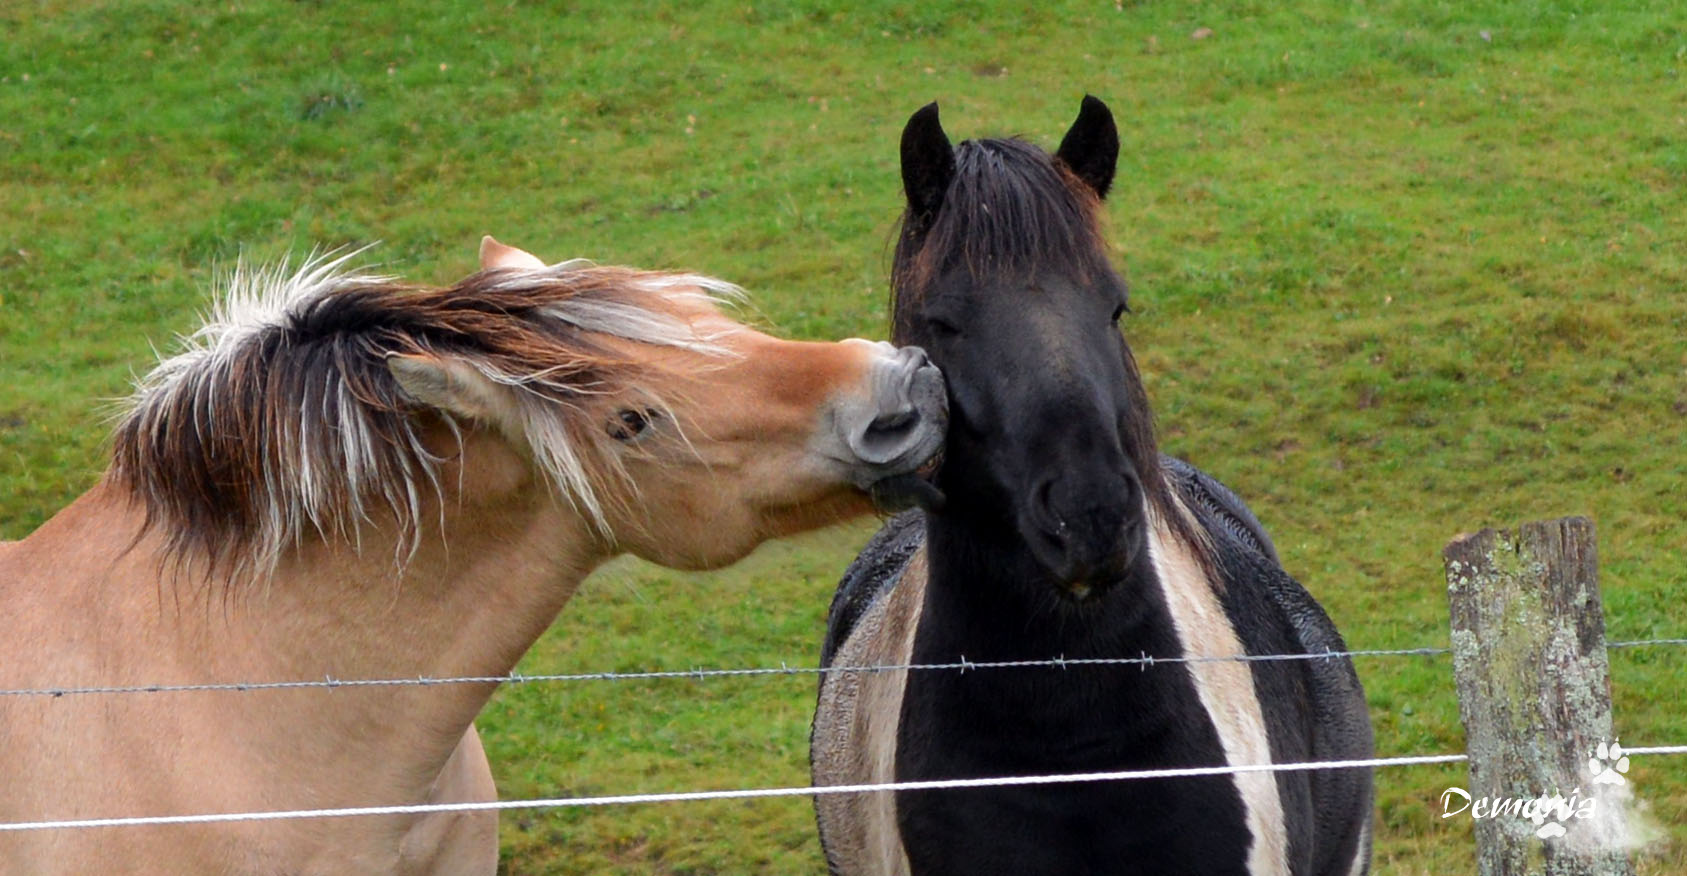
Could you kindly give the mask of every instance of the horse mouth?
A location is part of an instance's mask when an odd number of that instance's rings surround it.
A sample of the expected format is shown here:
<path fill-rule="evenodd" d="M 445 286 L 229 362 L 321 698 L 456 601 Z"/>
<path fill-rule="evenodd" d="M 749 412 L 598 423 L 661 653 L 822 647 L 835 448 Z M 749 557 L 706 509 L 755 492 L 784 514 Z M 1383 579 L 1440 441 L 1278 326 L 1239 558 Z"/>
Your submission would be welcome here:
<path fill-rule="evenodd" d="M 1125 522 L 1110 540 L 1110 550 L 1094 551 L 1091 556 L 1080 558 L 1070 549 L 1056 552 L 1049 550 L 1050 544 L 1043 544 L 1043 560 L 1052 578 L 1053 587 L 1060 598 L 1073 603 L 1092 602 L 1105 596 L 1132 576 L 1134 565 L 1146 549 L 1146 536 L 1143 521 L 1136 519 Z"/>
<path fill-rule="evenodd" d="M 940 511 L 945 502 L 944 493 L 918 472 L 895 475 L 879 480 L 870 485 L 868 491 L 876 508 L 884 513 L 896 513 L 917 507 L 931 512 Z"/>
<path fill-rule="evenodd" d="M 1116 589 L 1126 579 L 1124 574 L 1104 577 L 1089 577 L 1073 580 L 1063 581 L 1055 585 L 1054 589 L 1059 600 L 1066 603 L 1079 606 L 1092 604 L 1098 602 Z"/>
<path fill-rule="evenodd" d="M 920 484 L 919 472 L 927 471 L 944 446 L 948 417 L 946 387 L 940 370 L 930 362 L 924 351 L 916 347 L 893 348 L 887 343 L 879 342 L 881 357 L 870 366 L 870 393 L 843 397 L 829 413 L 832 425 L 825 432 L 825 455 L 847 466 L 849 482 L 872 495 L 882 508 L 925 506 L 941 501 L 941 493 L 928 483 Z"/>

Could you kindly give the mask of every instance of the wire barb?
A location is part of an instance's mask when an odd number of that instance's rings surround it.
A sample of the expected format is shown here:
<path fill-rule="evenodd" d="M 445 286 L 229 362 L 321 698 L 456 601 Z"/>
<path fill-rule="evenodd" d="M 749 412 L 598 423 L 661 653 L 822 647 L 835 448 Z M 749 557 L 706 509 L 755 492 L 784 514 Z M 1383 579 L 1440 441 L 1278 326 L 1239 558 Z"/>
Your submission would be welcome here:
<path fill-rule="evenodd" d="M 318 688 L 327 689 L 460 684 L 513 684 L 682 679 L 702 680 L 708 678 L 879 673 L 890 671 L 974 671 L 988 669 L 1065 669 L 1088 666 L 1138 666 L 1144 671 L 1159 665 L 1233 662 L 1240 663 L 1421 656 L 1432 657 L 1451 654 L 1449 647 L 1422 647 L 1416 648 L 1355 650 L 1292 654 L 1155 657 L 1143 652 L 1136 657 L 1098 658 L 1069 658 L 1064 655 L 1044 660 L 973 662 L 962 656 L 956 662 L 944 663 L 809 667 L 794 667 L 782 662 L 776 667 L 601 672 L 527 675 L 514 672 L 492 676 L 337 679 L 329 675 L 320 680 L 165 684 L 0 689 L 0 697 L 61 697 L 71 695 L 289 690 Z M 1656 639 L 1608 642 L 1606 647 L 1612 650 L 1656 646 L 1687 646 L 1687 638 Z"/>

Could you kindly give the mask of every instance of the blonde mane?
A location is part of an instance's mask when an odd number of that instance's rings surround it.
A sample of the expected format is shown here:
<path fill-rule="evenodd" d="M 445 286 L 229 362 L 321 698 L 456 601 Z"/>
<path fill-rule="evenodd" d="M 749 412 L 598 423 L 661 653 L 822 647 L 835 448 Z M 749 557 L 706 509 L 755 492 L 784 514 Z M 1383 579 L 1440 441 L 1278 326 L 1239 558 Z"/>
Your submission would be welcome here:
<path fill-rule="evenodd" d="M 619 469 L 603 424 L 630 397 L 646 407 L 664 408 L 657 389 L 666 377 L 603 336 L 721 356 L 729 355 L 720 336 L 699 328 L 694 319 L 720 297 L 737 297 L 737 287 L 708 277 L 597 266 L 579 259 L 540 269 L 500 268 L 479 272 L 448 288 L 424 287 L 345 269 L 353 254 L 309 259 L 300 269 L 238 267 L 205 324 L 140 381 L 116 430 L 110 476 L 144 506 L 147 528 L 166 532 L 169 560 L 208 559 L 212 568 L 263 576 L 308 533 L 354 540 L 375 515 L 390 513 L 400 526 L 399 562 L 420 543 L 421 507 L 428 491 L 440 496 L 439 458 L 422 443 L 423 409 L 406 395 L 386 366 L 391 356 L 423 355 L 458 360 L 512 392 L 530 452 L 562 496 L 601 531 L 607 531 L 600 489 Z M 437 410 L 453 432 L 459 425 Z"/>

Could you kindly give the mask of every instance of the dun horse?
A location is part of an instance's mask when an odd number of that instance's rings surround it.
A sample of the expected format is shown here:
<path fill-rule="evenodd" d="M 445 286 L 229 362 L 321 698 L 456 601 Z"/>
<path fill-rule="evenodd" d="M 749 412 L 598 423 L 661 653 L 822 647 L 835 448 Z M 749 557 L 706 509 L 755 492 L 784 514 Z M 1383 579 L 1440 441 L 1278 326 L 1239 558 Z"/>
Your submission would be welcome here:
<path fill-rule="evenodd" d="M 480 272 L 446 289 L 352 275 L 320 260 L 288 279 L 277 272 L 238 275 L 228 301 L 185 351 L 147 376 L 117 431 L 111 468 L 92 489 L 21 542 L 0 544 L 0 688 L 507 674 L 595 565 L 623 551 L 683 569 L 723 566 L 765 540 L 870 510 L 863 489 L 913 471 L 939 448 L 945 415 L 941 378 L 919 350 L 863 341 L 804 343 L 778 340 L 730 321 L 713 303 L 730 286 L 704 277 L 567 263 L 552 266 L 486 238 Z M 473 722 L 494 684 L 359 689 L 0 697 L 0 822 L 494 800 L 496 791 Z M 483 813 L 0 833 L 0 871 L 7 873 L 494 873 L 497 861 L 496 815 Z"/>
<path fill-rule="evenodd" d="M 1282 570 L 1270 538 L 1232 492 L 1186 463 L 1159 455 L 1142 384 L 1118 325 L 1128 292 L 1106 257 L 1097 215 L 1115 171 L 1118 139 L 1111 113 L 1088 97 L 1054 157 L 1019 140 L 979 140 L 951 148 L 933 103 L 913 115 L 902 136 L 901 158 L 907 205 L 894 262 L 894 335 L 900 343 L 921 343 L 944 371 L 950 395 L 951 430 L 935 484 L 947 501 L 891 520 L 845 573 L 831 610 L 822 662 L 840 666 L 1101 658 L 1317 654 L 1345 648 L 1319 604 Z M 833 674 L 823 676 L 812 740 L 813 780 L 820 785 L 1366 758 L 1373 747 L 1362 689 L 1349 661 L 1333 659 Z M 1328 874 L 1362 874 L 1368 867 L 1371 791 L 1369 771 L 1344 770 L 817 797 L 822 840 L 832 872 L 844 874 L 1015 874 Z"/>

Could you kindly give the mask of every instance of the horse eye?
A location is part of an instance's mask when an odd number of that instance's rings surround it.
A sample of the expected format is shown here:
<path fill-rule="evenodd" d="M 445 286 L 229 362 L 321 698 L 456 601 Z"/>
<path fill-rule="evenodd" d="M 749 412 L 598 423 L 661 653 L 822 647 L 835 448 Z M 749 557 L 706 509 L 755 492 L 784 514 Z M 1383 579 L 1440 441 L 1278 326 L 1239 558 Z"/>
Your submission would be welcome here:
<path fill-rule="evenodd" d="M 1120 321 L 1124 314 L 1128 312 L 1128 306 L 1122 302 L 1116 307 L 1111 316 L 1110 321 L 1116 324 Z"/>
<path fill-rule="evenodd" d="M 651 421 L 657 416 L 656 412 L 648 409 L 642 411 L 627 409 L 620 411 L 608 425 L 608 434 L 619 441 L 629 442 L 641 435 L 648 427 Z"/>
<path fill-rule="evenodd" d="M 930 317 L 927 322 L 934 336 L 940 338 L 951 338 L 961 335 L 961 330 L 956 325 L 942 318 Z"/>

